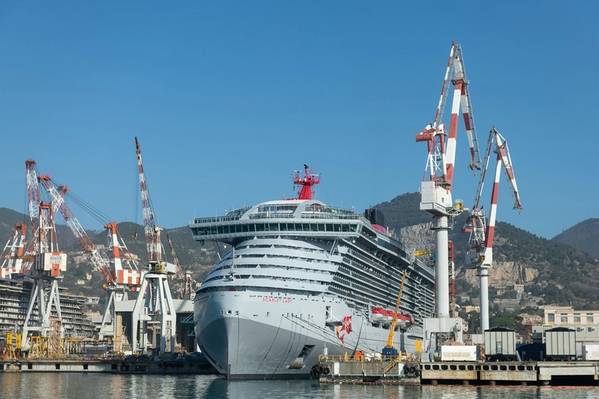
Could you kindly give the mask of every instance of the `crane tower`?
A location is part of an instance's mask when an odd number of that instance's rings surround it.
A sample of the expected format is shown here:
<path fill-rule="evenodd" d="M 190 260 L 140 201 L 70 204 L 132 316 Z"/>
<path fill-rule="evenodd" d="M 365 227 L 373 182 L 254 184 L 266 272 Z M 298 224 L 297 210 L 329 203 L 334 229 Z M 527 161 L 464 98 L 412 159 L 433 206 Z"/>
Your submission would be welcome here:
<path fill-rule="evenodd" d="M 148 347 L 148 334 L 150 326 L 159 327 L 160 335 L 160 352 L 171 352 L 175 351 L 176 331 L 176 311 L 167 276 L 176 274 L 177 266 L 164 260 L 164 250 L 161 240 L 161 229 L 157 224 L 154 211 L 151 202 L 143 165 L 141 149 L 137 136 L 135 142 L 140 194 L 142 204 L 144 221 L 144 229 L 148 258 L 148 271 L 144 276 L 132 313 L 132 346 L 134 351 L 145 352 Z M 157 332 L 154 327 L 154 347 L 157 347 Z"/>
<path fill-rule="evenodd" d="M 470 233 L 468 252 L 478 270 L 480 281 L 480 299 L 481 333 L 489 328 L 489 313 L 488 286 L 489 270 L 493 263 L 493 247 L 501 173 L 502 165 L 510 182 L 514 202 L 513 209 L 522 209 L 522 204 L 507 141 L 496 128 L 492 128 L 489 133 L 486 152 L 483 167 L 478 184 L 474 203 L 464 230 Z M 493 151 L 494 146 L 496 155 L 496 161 L 494 179 L 491 194 L 491 204 L 489 217 L 487 223 L 481 203 L 488 167 Z"/>

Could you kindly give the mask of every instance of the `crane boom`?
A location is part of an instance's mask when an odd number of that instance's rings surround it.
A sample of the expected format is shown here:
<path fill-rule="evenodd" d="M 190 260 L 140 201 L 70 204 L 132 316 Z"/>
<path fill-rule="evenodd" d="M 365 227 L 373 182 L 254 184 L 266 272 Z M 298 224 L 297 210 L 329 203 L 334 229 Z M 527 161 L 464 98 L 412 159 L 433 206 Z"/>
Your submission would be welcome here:
<path fill-rule="evenodd" d="M 65 222 L 79 242 L 83 250 L 89 254 L 94 270 L 99 271 L 108 282 L 113 280 L 109 265 L 109 260 L 102 256 L 79 221 L 75 216 L 66 203 L 64 197 L 68 190 L 67 186 L 56 186 L 48 175 L 40 175 L 39 180 L 51 199 L 53 208 L 59 210 L 62 215 Z"/>
<path fill-rule="evenodd" d="M 160 237 L 160 229 L 157 224 L 155 214 L 152 205 L 146 179 L 144 169 L 140 144 L 136 136 L 135 138 L 136 155 L 141 199 L 142 204 L 144 223 L 144 232 L 146 239 L 147 252 L 150 262 L 160 262 L 162 259 L 163 249 Z"/>
<path fill-rule="evenodd" d="M 387 339 L 385 349 L 389 350 L 393 350 L 393 344 L 395 332 L 395 329 L 397 325 L 398 320 L 397 315 L 399 311 L 402 297 L 403 293 L 404 285 L 407 274 L 407 269 L 403 274 L 401 279 L 400 288 L 397 296 L 395 310 L 393 314 L 389 329 L 389 333 Z"/>
<path fill-rule="evenodd" d="M 514 209 L 522 209 L 522 204 L 509 149 L 506 140 L 494 126 L 490 131 L 487 146 L 483 170 L 478 184 L 473 207 L 464 230 L 470 232 L 468 254 L 474 253 L 474 258 L 479 271 L 480 285 L 480 296 L 481 328 L 483 332 L 489 328 L 488 297 L 488 287 L 489 269 L 493 263 L 493 249 L 501 173 L 502 167 L 510 181 L 514 203 Z M 491 205 L 488 222 L 485 218 L 481 203 L 488 168 L 494 147 L 496 158 L 494 178 L 491 194 Z"/>

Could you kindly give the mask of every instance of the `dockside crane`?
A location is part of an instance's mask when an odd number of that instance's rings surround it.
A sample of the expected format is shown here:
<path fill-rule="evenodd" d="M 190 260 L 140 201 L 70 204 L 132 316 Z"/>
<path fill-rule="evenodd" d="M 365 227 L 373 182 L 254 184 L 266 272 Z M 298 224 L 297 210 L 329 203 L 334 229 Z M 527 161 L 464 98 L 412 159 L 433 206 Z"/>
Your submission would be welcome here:
<path fill-rule="evenodd" d="M 493 247 L 499 192 L 499 186 L 501 175 L 501 169 L 503 168 L 510 182 L 514 202 L 512 208 L 522 210 L 522 204 L 509 149 L 507 141 L 496 128 L 492 128 L 489 133 L 486 152 L 483 166 L 475 195 L 475 199 L 464 231 L 470 232 L 468 253 L 479 273 L 480 283 L 480 299 L 481 333 L 489 328 L 488 278 L 490 269 L 493 263 Z M 496 155 L 496 161 L 494 179 L 491 194 L 491 204 L 488 222 L 481 204 L 488 167 L 494 151 Z"/>
<path fill-rule="evenodd" d="M 425 170 L 425 178 L 420 187 L 421 197 L 420 209 L 433 214 L 436 242 L 436 269 L 435 273 L 436 301 L 436 325 L 435 329 L 437 333 L 448 333 L 456 329 L 450 320 L 449 303 L 449 242 L 448 233 L 451 227 L 451 219 L 465 211 L 461 202 L 452 203 L 452 191 L 455 172 L 455 164 L 459 115 L 461 110 L 467 137 L 470 157 L 469 168 L 475 172 L 480 169 L 480 158 L 474 122 L 468 81 L 466 76 L 461 47 L 454 41 L 451 46 L 448 62 L 443 81 L 440 98 L 432 122 L 416 135 L 416 141 L 427 143 L 427 158 Z M 450 81 L 453 86 L 453 93 L 449 131 L 446 133 L 443 117 Z"/>
<path fill-rule="evenodd" d="M 72 233 L 78 240 L 83 251 L 88 254 L 94 271 L 100 272 L 104 279 L 103 288 L 110 294 L 104 311 L 98 337 L 103 340 L 105 336 L 115 336 L 120 335 L 120 331 L 116 331 L 117 327 L 114 323 L 116 312 L 115 306 L 117 302 L 128 300 L 128 292 L 137 290 L 140 285 L 143 274 L 139 269 L 136 259 L 129 251 L 118 231 L 118 225 L 114 222 L 109 222 L 104 226 L 108 234 L 108 256 L 97 248 L 80 222 L 65 201 L 66 196 L 69 191 L 66 185 L 56 185 L 49 175 L 40 175 L 38 179 L 52 200 L 54 208 L 59 210 Z"/>
<path fill-rule="evenodd" d="M 38 210 L 37 236 L 33 239 L 37 241 L 35 256 L 31 273 L 33 281 L 27 312 L 22 331 L 22 350 L 27 351 L 30 347 L 30 333 L 35 333 L 40 336 L 47 337 L 53 321 L 57 322 L 61 339 L 64 332 L 62 325 L 62 312 L 58 284 L 58 280 L 62 278 L 67 269 L 67 254 L 59 250 L 55 221 L 55 211 L 51 202 L 40 202 Z"/>
<path fill-rule="evenodd" d="M 177 274 L 177 266 L 166 261 L 164 249 L 161 240 L 161 229 L 158 225 L 151 201 L 144 169 L 140 144 L 135 136 L 135 144 L 140 193 L 143 211 L 144 227 L 148 259 L 148 271 L 144 276 L 132 313 L 132 346 L 134 351 L 145 352 L 148 348 L 148 332 L 150 325 L 154 326 L 159 325 L 160 331 L 160 342 L 159 346 L 160 352 L 174 352 L 176 341 L 176 311 L 169 284 L 168 276 Z M 156 330 L 154 330 L 154 337 L 157 337 Z M 154 347 L 158 346 L 154 341 Z"/>
<path fill-rule="evenodd" d="M 195 289 L 197 286 L 197 281 L 193 277 L 191 272 L 184 270 L 181 264 L 177 254 L 173 243 L 169 234 L 167 232 L 166 236 L 170 251 L 173 262 L 176 267 L 176 276 L 181 285 L 180 291 L 180 295 L 182 299 L 186 299 L 193 300 L 195 293 Z"/>

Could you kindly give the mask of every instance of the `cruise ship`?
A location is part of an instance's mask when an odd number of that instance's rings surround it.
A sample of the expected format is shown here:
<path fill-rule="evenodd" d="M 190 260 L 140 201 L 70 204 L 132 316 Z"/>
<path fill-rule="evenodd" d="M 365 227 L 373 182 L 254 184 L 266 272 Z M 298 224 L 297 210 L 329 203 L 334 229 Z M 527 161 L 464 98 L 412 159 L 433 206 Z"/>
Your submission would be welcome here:
<path fill-rule="evenodd" d="M 195 336 L 200 349 L 219 372 L 231 379 L 308 377 L 320 354 L 339 355 L 356 353 L 380 353 L 386 342 L 403 273 L 407 270 L 401 302 L 395 344 L 398 349 L 407 352 L 421 351 L 423 319 L 433 316 L 434 309 L 434 269 L 405 251 L 400 244 L 376 218 L 377 213 L 372 210 L 362 215 L 350 210 L 333 207 L 313 198 L 313 186 L 320 182 L 319 176 L 311 173 L 306 165 L 303 176 L 296 172 L 294 182 L 300 189 L 297 198 L 271 201 L 232 211 L 223 216 L 194 219 L 190 226 L 195 241 L 216 240 L 230 245 L 231 249 L 212 269 L 197 292 L 194 301 Z"/>

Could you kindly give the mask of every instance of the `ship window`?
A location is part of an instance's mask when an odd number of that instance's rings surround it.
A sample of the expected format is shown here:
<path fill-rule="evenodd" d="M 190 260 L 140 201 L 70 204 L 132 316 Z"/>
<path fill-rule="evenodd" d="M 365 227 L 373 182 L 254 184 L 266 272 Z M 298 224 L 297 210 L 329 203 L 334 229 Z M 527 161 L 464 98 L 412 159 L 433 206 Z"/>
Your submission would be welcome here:
<path fill-rule="evenodd" d="M 278 231 L 278 224 L 274 223 L 270 223 L 272 224 L 269 224 L 269 230 L 272 231 Z"/>
<path fill-rule="evenodd" d="M 256 224 L 256 231 L 264 231 L 264 224 Z"/>
<path fill-rule="evenodd" d="M 310 226 L 310 230 L 313 231 L 317 231 L 317 225 L 315 224 L 311 224 Z"/>
<path fill-rule="evenodd" d="M 294 230 L 294 224 L 292 223 L 288 223 L 287 226 L 287 230 L 292 231 Z"/>
<path fill-rule="evenodd" d="M 341 230 L 341 226 L 337 224 L 334 225 L 334 230 L 335 232 L 339 232 Z"/>
<path fill-rule="evenodd" d="M 303 231 L 309 231 L 310 229 L 309 225 L 307 224 L 303 224 Z"/>
<path fill-rule="evenodd" d="M 282 231 L 286 231 L 287 229 L 287 224 L 285 223 L 281 223 L 280 226 L 280 230 Z"/>
<path fill-rule="evenodd" d="M 248 225 L 242 225 L 242 231 L 244 232 L 248 232 Z"/>
<path fill-rule="evenodd" d="M 344 224 L 343 226 L 342 224 L 342 231 L 345 232 L 349 232 L 349 225 Z"/>
<path fill-rule="evenodd" d="M 326 227 L 326 231 L 334 231 L 333 225 L 331 224 L 327 224 Z"/>
<path fill-rule="evenodd" d="M 325 231 L 325 225 L 323 224 L 318 224 L 318 231 Z"/>
<path fill-rule="evenodd" d="M 252 225 L 249 225 L 249 230 L 250 232 L 254 232 L 256 230 L 256 226 L 254 224 L 250 224 Z"/>
<path fill-rule="evenodd" d="M 295 226 L 295 230 L 298 231 L 302 231 L 302 224 L 296 223 Z"/>
<path fill-rule="evenodd" d="M 217 231 L 218 234 L 222 234 L 223 232 L 223 226 L 218 226 Z"/>

